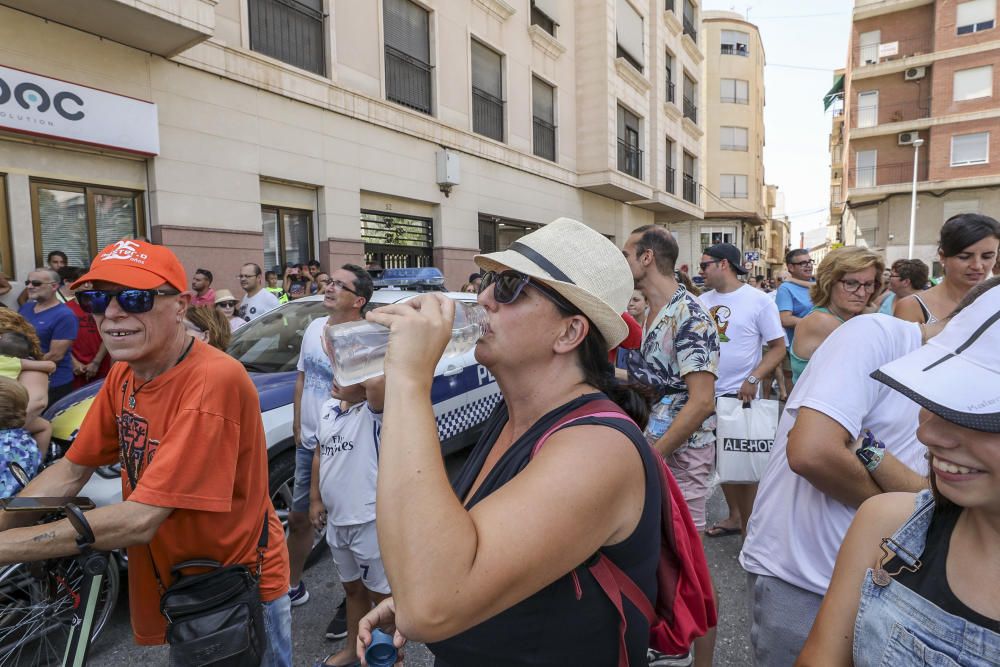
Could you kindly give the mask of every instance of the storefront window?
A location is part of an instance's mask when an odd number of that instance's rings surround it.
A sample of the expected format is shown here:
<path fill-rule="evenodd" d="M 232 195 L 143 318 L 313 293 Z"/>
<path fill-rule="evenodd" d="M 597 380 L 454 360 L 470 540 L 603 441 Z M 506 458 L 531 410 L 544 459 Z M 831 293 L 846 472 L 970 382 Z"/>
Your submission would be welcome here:
<path fill-rule="evenodd" d="M 533 223 L 513 220 L 485 214 L 480 214 L 479 222 L 480 252 L 485 253 L 506 250 L 515 241 L 540 227 L 540 225 Z"/>
<path fill-rule="evenodd" d="M 40 267 L 50 252 L 58 250 L 66 253 L 70 266 L 88 267 L 96 252 L 107 245 L 125 238 L 143 238 L 145 234 L 141 192 L 110 189 L 85 185 L 32 181 L 31 186 L 33 219 L 36 241 L 36 262 Z"/>
<path fill-rule="evenodd" d="M 11 255 L 9 218 L 7 212 L 6 179 L 5 174 L 0 174 L 0 274 L 10 279 L 14 278 L 12 273 L 13 267 Z"/>
<path fill-rule="evenodd" d="M 313 258 L 312 211 L 281 208 L 262 207 L 262 228 L 264 240 L 264 261 L 266 269 L 274 269 L 280 273 L 284 265 L 305 263 Z"/>
<path fill-rule="evenodd" d="M 428 218 L 409 216 L 373 211 L 361 211 L 361 232 L 364 248 L 366 264 L 383 269 L 428 267 L 433 265 L 433 234 L 432 221 Z"/>

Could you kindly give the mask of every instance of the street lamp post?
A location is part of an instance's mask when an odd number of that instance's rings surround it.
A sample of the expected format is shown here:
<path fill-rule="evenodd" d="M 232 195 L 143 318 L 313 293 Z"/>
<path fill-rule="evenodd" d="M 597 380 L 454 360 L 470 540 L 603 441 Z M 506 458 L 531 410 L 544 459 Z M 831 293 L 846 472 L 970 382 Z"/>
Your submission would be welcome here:
<path fill-rule="evenodd" d="M 917 194 L 918 166 L 919 147 L 925 142 L 922 138 L 917 138 L 913 142 L 914 152 L 912 191 L 909 231 L 908 252 L 907 259 L 913 259 L 914 251 L 914 243 L 916 220 Z"/>

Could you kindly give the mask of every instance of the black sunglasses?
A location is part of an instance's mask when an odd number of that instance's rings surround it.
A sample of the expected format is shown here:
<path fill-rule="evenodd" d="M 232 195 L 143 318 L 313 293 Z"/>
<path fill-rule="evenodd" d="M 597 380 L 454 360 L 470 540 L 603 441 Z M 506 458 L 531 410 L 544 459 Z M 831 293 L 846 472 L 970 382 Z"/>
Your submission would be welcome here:
<path fill-rule="evenodd" d="M 530 286 L 563 310 L 575 314 L 581 312 L 557 292 L 538 282 L 534 282 L 529 276 L 513 270 L 508 270 L 503 272 L 489 271 L 482 275 L 478 293 L 482 293 L 492 285 L 494 289 L 494 299 L 501 304 L 510 304 L 521 294 L 525 286 Z"/>
<path fill-rule="evenodd" d="M 706 271 L 707 267 L 713 264 L 719 264 L 722 260 L 717 259 L 711 261 L 699 263 L 699 266 L 702 271 Z"/>
<path fill-rule="evenodd" d="M 28 286 L 39 287 L 43 285 L 50 284 L 57 284 L 50 281 L 26 280 L 25 281 L 24 285 Z"/>
<path fill-rule="evenodd" d="M 149 312 L 153 307 L 156 295 L 173 296 L 181 293 L 177 291 L 168 291 L 152 289 L 146 290 L 129 288 L 120 290 L 84 290 L 76 292 L 76 297 L 81 309 L 88 313 L 100 315 L 104 314 L 112 299 L 116 299 L 119 305 L 126 313 L 135 314 Z"/>

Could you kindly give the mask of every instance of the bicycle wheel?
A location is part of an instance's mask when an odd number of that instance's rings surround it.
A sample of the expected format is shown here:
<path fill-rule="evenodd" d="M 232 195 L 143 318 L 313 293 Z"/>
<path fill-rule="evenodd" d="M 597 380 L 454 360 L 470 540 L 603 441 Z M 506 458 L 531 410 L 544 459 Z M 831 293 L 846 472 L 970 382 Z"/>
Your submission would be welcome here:
<path fill-rule="evenodd" d="M 37 564 L 21 563 L 0 568 L 0 667 L 26 666 L 37 667 L 61 664 L 72 621 L 72 611 L 80 602 L 79 590 L 83 575 L 80 564 L 75 559 L 67 558 Z M 116 603 L 119 591 L 119 575 L 117 562 L 112 556 L 108 562 L 98 600 L 91 641 L 95 640 L 103 629 Z"/>

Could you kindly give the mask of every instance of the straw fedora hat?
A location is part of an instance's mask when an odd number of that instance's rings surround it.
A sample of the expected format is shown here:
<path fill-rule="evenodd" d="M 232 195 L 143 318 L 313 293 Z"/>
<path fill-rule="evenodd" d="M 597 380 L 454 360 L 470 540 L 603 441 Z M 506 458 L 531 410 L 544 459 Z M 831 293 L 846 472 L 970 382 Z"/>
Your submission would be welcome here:
<path fill-rule="evenodd" d="M 633 277 L 621 250 L 613 243 L 595 230 L 577 221 L 567 218 L 559 218 L 513 242 L 507 250 L 475 256 L 475 261 L 482 269 L 498 271 L 513 269 L 538 280 L 556 291 L 581 311 L 603 335 L 610 350 L 616 347 L 627 335 L 628 329 L 621 315 L 625 310 L 634 288 Z"/>
<path fill-rule="evenodd" d="M 226 289 L 219 289 L 215 291 L 215 304 L 217 304 L 228 301 L 234 301 L 238 302 L 239 300 L 234 296 L 230 290 Z"/>

